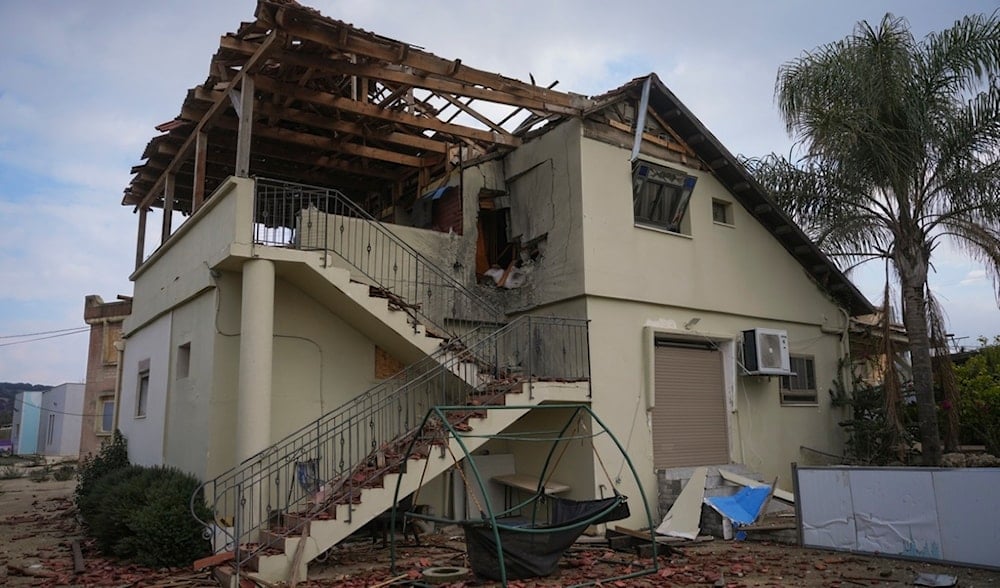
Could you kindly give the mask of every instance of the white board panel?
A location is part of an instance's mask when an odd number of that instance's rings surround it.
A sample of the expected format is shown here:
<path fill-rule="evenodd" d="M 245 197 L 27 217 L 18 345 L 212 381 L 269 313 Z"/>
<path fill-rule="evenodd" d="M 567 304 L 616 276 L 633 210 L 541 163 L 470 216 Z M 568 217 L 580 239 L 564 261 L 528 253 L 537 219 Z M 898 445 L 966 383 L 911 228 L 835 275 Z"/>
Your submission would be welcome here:
<path fill-rule="evenodd" d="M 1000 469 L 982 469 L 941 470 L 932 473 L 941 535 L 943 559 L 989 566 L 1000 566 L 1000 501 L 996 498 L 1000 489 Z"/>
<path fill-rule="evenodd" d="M 847 470 L 811 470 L 799 478 L 799 498 L 803 530 L 803 542 L 807 545 L 840 549 L 856 549 L 856 533 L 849 481 L 850 476 Z"/>
<path fill-rule="evenodd" d="M 799 467 L 796 471 L 803 545 L 905 557 L 928 561 L 943 561 L 1000 568 L 1000 502 L 996 498 L 1000 482 L 1000 468 L 941 469 L 937 468 L 862 468 L 840 467 L 823 468 Z M 853 524 L 854 538 L 849 532 Z"/>
<path fill-rule="evenodd" d="M 856 470 L 851 472 L 851 491 L 854 507 L 859 550 L 888 554 L 937 559 L 942 558 L 940 536 L 936 513 L 936 504 L 931 471 L 895 470 L 874 470 Z"/>

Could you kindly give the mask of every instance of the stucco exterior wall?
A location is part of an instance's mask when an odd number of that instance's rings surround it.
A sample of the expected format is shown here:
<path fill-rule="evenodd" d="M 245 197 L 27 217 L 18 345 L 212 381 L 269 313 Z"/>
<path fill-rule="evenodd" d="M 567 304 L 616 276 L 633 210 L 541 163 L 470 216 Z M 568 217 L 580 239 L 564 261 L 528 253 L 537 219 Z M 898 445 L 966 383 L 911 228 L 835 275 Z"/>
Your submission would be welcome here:
<path fill-rule="evenodd" d="M 84 400 L 84 383 L 65 383 L 49 390 L 42 394 L 37 447 L 40 454 L 48 456 L 79 456 L 82 417 Z"/>
<path fill-rule="evenodd" d="M 536 262 L 527 265 L 528 277 L 525 286 L 504 293 L 504 304 L 510 311 L 549 303 L 584 294 L 584 236 L 581 230 L 583 220 L 580 147 L 582 138 L 580 121 L 572 120 L 527 143 L 507 156 L 503 163 L 506 186 L 510 196 L 510 234 L 525 243 L 544 236 L 539 245 L 540 256 Z"/>
<path fill-rule="evenodd" d="M 124 354 L 119 409 L 119 428 L 127 440 L 130 462 L 140 465 L 160 465 L 164 463 L 164 441 L 171 355 L 171 315 L 165 314 L 147 324 L 140 330 L 132 333 L 127 340 Z M 148 370 L 149 382 L 145 416 L 137 416 L 137 395 L 141 371 Z"/>
<path fill-rule="evenodd" d="M 42 396 L 42 391 L 27 391 L 18 393 L 15 397 L 14 409 L 12 423 L 12 450 L 15 455 L 28 455 L 35 454 L 38 449 L 39 424 Z"/>
<path fill-rule="evenodd" d="M 840 325 L 844 320 L 837 307 L 823 294 L 798 262 L 709 174 L 643 156 L 648 161 L 683 171 L 697 178 L 688 213 L 692 234 L 684 235 L 636 226 L 633 221 L 630 151 L 594 140 L 582 139 L 582 159 L 586 290 L 588 294 L 748 316 Z M 729 225 L 712 222 L 712 199 L 732 203 L 733 223 Z"/>
<path fill-rule="evenodd" d="M 198 476 L 203 475 L 206 467 L 207 454 L 204 450 L 192 451 L 192 447 L 207 448 L 215 419 L 209 409 L 213 390 L 211 383 L 216 359 L 213 349 L 215 338 L 215 324 L 214 320 L 216 296 L 215 291 L 207 291 L 170 312 L 170 362 L 167 376 L 166 421 L 164 435 L 164 462 Z"/>
<path fill-rule="evenodd" d="M 123 323 L 126 335 L 171 309 L 181 301 L 192 298 L 212 285 L 211 268 L 229 255 L 234 243 L 249 251 L 252 235 L 253 180 L 229 177 L 196 214 L 186 220 L 144 263 L 130 278 L 135 282 L 132 315 Z"/>
<path fill-rule="evenodd" d="M 651 372 L 653 338 L 659 336 L 701 344 L 710 342 L 722 351 L 731 462 L 743 463 L 769 480 L 778 477 L 780 486 L 790 490 L 790 462 L 806 462 L 809 456 L 800 452 L 801 445 L 832 453 L 841 452 L 843 438 L 837 422 L 846 416 L 842 409 L 831 407 L 827 391 L 836 377 L 842 350 L 840 336 L 822 331 L 819 324 L 806 324 L 711 312 L 667 305 L 654 305 L 589 296 L 587 303 L 590 331 L 592 374 L 592 404 L 595 411 L 621 440 L 638 469 L 647 493 L 655 497 L 655 478 L 651 440 L 651 413 L 654 403 Z M 739 375 L 737 351 L 741 331 L 756 327 L 778 328 L 788 330 L 790 351 L 814 356 L 818 402 L 814 405 L 781 405 L 779 393 L 779 378 Z M 700 319 L 695 330 L 686 330 L 682 326 L 696 314 Z M 622 477 L 622 493 L 636 495 L 627 477 Z M 622 471 L 622 460 L 616 456 L 607 467 L 616 472 Z M 612 447 L 604 440 L 599 440 L 599 449 L 611 455 Z"/>
<path fill-rule="evenodd" d="M 345 403 L 374 385 L 375 346 L 372 341 L 352 328 L 301 290 L 279 279 L 275 294 L 275 322 L 274 365 L 271 430 L 274 442 L 321 415 Z"/>

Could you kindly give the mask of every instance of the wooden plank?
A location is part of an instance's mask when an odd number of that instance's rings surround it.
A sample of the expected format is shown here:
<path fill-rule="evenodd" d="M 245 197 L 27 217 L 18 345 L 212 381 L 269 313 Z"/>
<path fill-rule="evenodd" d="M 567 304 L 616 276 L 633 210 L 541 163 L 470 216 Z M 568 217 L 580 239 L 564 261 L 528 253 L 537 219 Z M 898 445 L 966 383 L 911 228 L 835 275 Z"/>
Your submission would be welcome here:
<path fill-rule="evenodd" d="M 652 541 L 654 536 L 651 532 L 647 531 L 636 531 L 622 526 L 616 525 L 613 531 L 639 539 L 648 541 Z"/>
<path fill-rule="evenodd" d="M 355 144 L 350 142 L 337 140 L 317 135 L 280 128 L 265 127 L 257 130 L 258 136 L 281 141 L 331 151 L 339 152 L 388 162 L 416 168 L 421 168 L 440 163 L 440 158 L 423 157 L 403 154 L 384 149 Z"/>
<path fill-rule="evenodd" d="M 647 141 L 679 153 L 687 154 L 687 151 L 682 144 L 666 140 L 650 133 L 644 132 L 642 135 L 643 142 Z M 619 130 L 627 132 L 634 132 L 632 126 L 613 119 L 608 119 L 607 124 Z"/>
<path fill-rule="evenodd" d="M 281 107 L 271 104 L 259 104 L 258 110 L 261 114 L 275 118 L 337 132 L 348 133 L 359 137 L 392 143 L 438 153 L 447 153 L 447 143 L 419 135 L 393 131 L 383 132 L 374 132 L 364 125 L 350 121 L 338 120 L 306 112 L 289 107 Z"/>
<path fill-rule="evenodd" d="M 196 134 L 196 142 L 194 166 L 194 176 L 192 186 L 192 212 L 196 212 L 202 205 L 204 201 L 205 191 L 206 169 L 208 139 L 206 131 L 201 131 Z"/>
<path fill-rule="evenodd" d="M 185 140 L 166 168 L 167 172 L 176 170 L 193 147 L 198 133 L 209 128 L 215 116 L 222 112 L 228 103 L 228 90 L 237 87 L 246 75 L 256 70 L 276 44 L 279 38 L 284 37 L 273 30 L 260 45 L 258 49 L 228 85 L 227 90 L 212 105 L 201 119 L 195 129 Z M 165 175 L 162 173 L 140 203 L 139 208 L 146 208 L 155 198 L 165 179 Z"/>
<path fill-rule="evenodd" d="M 163 215 L 161 231 L 161 243 L 166 242 L 171 233 L 172 216 L 176 178 L 176 174 L 171 172 L 166 175 L 166 180 L 164 184 L 164 192 Z"/>
<path fill-rule="evenodd" d="M 284 64 L 306 67 L 329 73 L 386 81 L 424 89 L 434 92 L 442 92 L 518 107 L 574 116 L 583 113 L 582 105 L 575 106 L 566 104 L 562 101 L 546 100 L 540 91 L 552 89 L 529 86 L 540 95 L 534 96 L 524 93 L 515 93 L 473 84 L 457 79 L 450 72 L 438 73 L 423 72 L 417 75 L 412 68 L 388 67 L 383 64 L 352 63 L 345 60 L 336 60 L 284 50 L 274 55 Z M 255 44 L 224 36 L 220 47 L 248 54 L 253 52 Z M 362 93 L 360 100 L 366 102 L 366 93 Z M 582 102 L 578 96 L 573 102 Z M 558 95 L 571 96 L 555 91 Z M 456 71 L 452 60 L 452 69 Z M 362 83 L 362 88 L 368 87 Z"/>
<path fill-rule="evenodd" d="M 720 468 L 719 472 L 722 478 L 733 483 L 744 486 L 755 487 L 761 487 L 766 486 L 766 484 Z M 781 500 L 794 504 L 794 495 L 790 492 L 778 489 L 774 487 L 773 496 Z"/>
<path fill-rule="evenodd" d="M 138 229 L 135 259 L 135 269 L 138 269 L 141 265 L 144 259 L 144 247 L 146 234 L 147 210 L 146 208 L 140 206 L 138 212 L 139 216 L 138 223 Z"/>
<path fill-rule="evenodd" d="M 407 44 L 373 36 L 345 25 L 330 25 L 300 11 L 295 14 L 284 8 L 278 11 L 276 20 L 282 29 L 292 35 L 351 53 L 363 55 L 474 85 L 481 86 L 513 95 L 539 99 L 551 105 L 583 109 L 590 101 L 584 97 L 546 89 L 497 74 L 469 67 L 451 60 L 447 60 L 411 47 Z"/>
<path fill-rule="evenodd" d="M 226 551 L 196 560 L 193 565 L 193 570 L 198 571 L 210 567 L 214 567 L 224 563 L 226 563 L 234 559 L 235 555 L 233 551 Z"/>
<path fill-rule="evenodd" d="M 249 75 L 243 78 L 239 98 L 240 108 L 238 112 L 239 120 L 235 169 L 235 176 L 244 178 L 249 177 L 249 168 L 253 127 L 254 109 L 254 77 Z"/>
<path fill-rule="evenodd" d="M 85 564 L 80 544 L 78 540 L 74 539 L 71 543 L 71 548 L 74 565 L 74 572 L 76 575 L 85 571 Z"/>
<path fill-rule="evenodd" d="M 260 90 L 291 97 L 301 100 L 355 114 L 390 121 L 420 129 L 429 129 L 452 135 L 490 143 L 496 143 L 514 148 L 522 143 L 519 139 L 492 132 L 444 122 L 434 117 L 422 117 L 396 111 L 387 110 L 376 106 L 338 97 L 330 94 L 279 82 L 262 76 L 257 82 L 257 86 Z"/>

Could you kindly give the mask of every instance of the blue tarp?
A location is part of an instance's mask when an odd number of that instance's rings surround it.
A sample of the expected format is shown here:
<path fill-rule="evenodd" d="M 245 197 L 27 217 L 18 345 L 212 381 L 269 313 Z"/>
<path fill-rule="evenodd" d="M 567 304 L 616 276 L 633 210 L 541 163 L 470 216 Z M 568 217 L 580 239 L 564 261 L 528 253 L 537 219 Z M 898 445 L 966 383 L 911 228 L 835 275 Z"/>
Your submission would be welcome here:
<path fill-rule="evenodd" d="M 705 502 L 722 515 L 730 520 L 736 525 L 747 525 L 753 523 L 757 518 L 771 491 L 770 485 L 759 487 L 744 487 L 732 496 L 706 497 Z"/>

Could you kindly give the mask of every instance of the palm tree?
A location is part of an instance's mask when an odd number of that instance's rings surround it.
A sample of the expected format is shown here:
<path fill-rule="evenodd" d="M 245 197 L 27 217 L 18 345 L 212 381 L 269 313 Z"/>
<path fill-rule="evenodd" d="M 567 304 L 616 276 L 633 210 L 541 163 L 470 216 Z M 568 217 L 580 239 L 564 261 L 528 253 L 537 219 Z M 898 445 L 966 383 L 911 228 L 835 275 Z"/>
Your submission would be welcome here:
<path fill-rule="evenodd" d="M 804 155 L 795 162 L 774 154 L 747 163 L 761 182 L 827 253 L 848 268 L 878 258 L 891 265 L 900 284 L 904 324 L 908 332 L 924 464 L 938 464 L 942 453 L 933 390 L 928 305 L 928 277 L 934 251 L 943 240 L 949 240 L 986 266 L 997 285 L 1000 272 L 1000 34 L 1000 10 L 991 15 L 967 16 L 947 29 L 916 41 L 904 20 L 887 14 L 876 28 L 862 21 L 846 39 L 819 47 L 780 67 L 776 84 L 776 98 L 787 129 Z"/>

